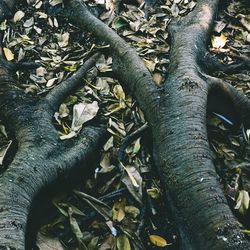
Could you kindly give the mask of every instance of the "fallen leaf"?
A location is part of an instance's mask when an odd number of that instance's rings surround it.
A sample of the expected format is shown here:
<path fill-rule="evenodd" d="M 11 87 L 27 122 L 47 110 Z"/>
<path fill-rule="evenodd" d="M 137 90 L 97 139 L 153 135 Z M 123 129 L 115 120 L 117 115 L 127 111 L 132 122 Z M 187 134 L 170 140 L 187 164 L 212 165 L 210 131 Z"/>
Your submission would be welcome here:
<path fill-rule="evenodd" d="M 25 15 L 26 14 L 22 11 L 20 10 L 16 12 L 13 19 L 15 23 L 21 20 Z"/>
<path fill-rule="evenodd" d="M 10 49 L 4 47 L 3 49 L 4 53 L 5 56 L 8 61 L 10 61 L 14 59 L 14 55 Z"/>
<path fill-rule="evenodd" d="M 238 209 L 240 213 L 244 215 L 248 209 L 249 207 L 249 196 L 248 192 L 244 191 L 246 190 L 241 190 L 239 193 L 236 203 L 235 209 Z"/>
<path fill-rule="evenodd" d="M 34 23 L 34 17 L 32 17 L 30 18 L 24 22 L 23 26 L 26 28 L 27 28 L 31 27 Z"/>
<path fill-rule="evenodd" d="M 83 124 L 92 119 L 95 117 L 99 109 L 99 107 L 97 101 L 95 101 L 91 103 L 82 102 L 82 103 L 75 104 L 73 108 L 73 118 L 71 126 L 71 130 L 69 134 L 67 135 L 60 136 L 60 140 L 69 139 L 77 135 L 77 134 L 80 130 L 82 128 Z"/>
<path fill-rule="evenodd" d="M 237 15 L 237 18 L 240 18 L 240 21 L 243 26 L 248 30 L 249 33 L 250 31 L 250 16 L 246 16 L 242 14 Z"/>
<path fill-rule="evenodd" d="M 126 26 L 128 25 L 128 22 L 122 17 L 119 16 L 115 18 L 112 24 L 112 28 L 116 29 L 116 30 Z"/>
<path fill-rule="evenodd" d="M 54 84 L 57 79 L 58 78 L 51 78 L 53 79 L 49 79 L 46 84 L 46 88 L 47 86 L 48 88 L 54 85 Z"/>
<path fill-rule="evenodd" d="M 4 157 L 5 159 L 6 154 L 8 151 L 12 143 L 12 141 L 9 141 L 7 145 L 6 145 L 2 148 L 0 148 L 0 165 L 3 165 Z"/>
<path fill-rule="evenodd" d="M 44 235 L 40 233 L 38 233 L 37 238 L 36 244 L 38 248 L 38 249 L 43 250 L 64 250 L 64 248 L 62 244 L 61 243 L 58 238 L 52 238 Z"/>
<path fill-rule="evenodd" d="M 168 245 L 167 241 L 162 237 L 157 235 L 150 235 L 149 238 L 151 243 L 155 245 L 156 246 L 160 247 L 164 247 Z"/>
<path fill-rule="evenodd" d="M 227 38 L 226 37 L 223 33 L 219 36 L 215 36 L 213 35 L 211 39 L 212 45 L 212 47 L 216 49 L 223 48 L 225 45 L 227 41 Z"/>
<path fill-rule="evenodd" d="M 51 6 L 55 6 L 59 4 L 62 4 L 63 2 L 63 0 L 50 0 L 49 3 Z"/>
<path fill-rule="evenodd" d="M 114 138 L 115 137 L 111 136 L 108 141 L 107 141 L 103 147 L 104 151 L 108 151 L 110 149 L 114 146 L 113 144 Z"/>
<path fill-rule="evenodd" d="M 117 84 L 117 85 L 114 86 L 113 91 L 113 92 L 115 96 L 118 100 L 125 100 L 125 94 L 123 90 L 122 86 Z"/>
<path fill-rule="evenodd" d="M 112 217 L 114 221 L 116 221 L 120 222 L 124 219 L 125 215 L 125 207 L 126 201 L 125 199 L 121 199 L 114 203 L 114 204 L 112 208 Z"/>
<path fill-rule="evenodd" d="M 62 34 L 57 34 L 57 38 L 59 46 L 62 48 L 67 46 L 69 41 L 70 34 L 67 32 L 66 32 Z"/>
<path fill-rule="evenodd" d="M 131 206 L 125 206 L 125 213 L 130 215 L 131 217 L 135 219 L 140 213 L 140 211 L 137 207 Z"/>
<path fill-rule="evenodd" d="M 130 250 L 131 248 L 130 243 L 128 237 L 124 234 L 120 235 L 117 239 L 117 249 L 120 250 Z"/>
<path fill-rule="evenodd" d="M 148 195 L 152 198 L 155 199 L 159 198 L 160 194 L 160 189 L 155 187 L 151 188 L 146 190 Z"/>

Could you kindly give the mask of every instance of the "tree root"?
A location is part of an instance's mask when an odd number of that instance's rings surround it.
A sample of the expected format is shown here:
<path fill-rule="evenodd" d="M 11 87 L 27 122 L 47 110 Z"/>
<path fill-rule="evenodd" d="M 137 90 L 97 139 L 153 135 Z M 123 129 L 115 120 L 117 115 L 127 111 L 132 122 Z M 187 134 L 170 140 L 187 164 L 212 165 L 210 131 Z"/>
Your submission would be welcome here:
<path fill-rule="evenodd" d="M 4 173 L 0 176 L 0 249 L 25 249 L 25 235 L 28 217 L 32 202 L 37 195 L 46 187 L 59 180 L 68 181 L 72 171 L 78 172 L 83 170 L 81 164 L 89 162 L 91 155 L 96 155 L 106 138 L 106 129 L 101 126 L 96 127 L 90 126 L 84 128 L 76 140 L 72 139 L 70 142 L 60 141 L 58 134 L 52 122 L 52 115 L 55 110 L 63 99 L 81 82 L 82 77 L 88 69 L 92 67 L 97 55 L 87 61 L 76 74 L 71 77 L 64 82 L 45 98 L 31 97 L 27 95 L 15 85 L 15 79 L 11 77 L 12 73 L 5 66 L 6 64 L 2 61 L 0 69 L 0 76 L 1 80 L 0 91 L 0 113 L 1 117 L 11 125 L 10 128 L 18 143 L 18 150 L 13 160 Z"/>
<path fill-rule="evenodd" d="M 231 104 L 234 106 L 234 110 L 236 110 L 238 117 L 239 122 L 244 124 L 246 128 L 250 128 L 250 114 L 249 116 L 250 110 L 250 102 L 248 98 L 242 93 L 236 90 L 233 86 L 226 82 L 218 78 L 206 75 L 207 79 L 207 83 L 209 84 L 209 91 L 212 92 L 218 92 L 226 96 L 230 99 Z M 221 107 L 225 109 L 228 107 Z"/>
<path fill-rule="evenodd" d="M 87 30 L 95 35 L 99 39 L 110 45 L 111 48 L 110 53 L 113 58 L 113 71 L 118 79 L 123 83 L 125 88 L 129 89 L 135 96 L 138 96 L 138 101 L 140 106 L 145 112 L 149 119 L 151 119 L 152 115 L 148 115 L 149 113 L 153 114 L 157 112 L 157 108 L 155 105 L 156 101 L 160 99 L 158 91 L 153 81 L 150 73 L 134 50 L 114 31 L 90 13 L 87 8 L 84 2 L 79 0 L 65 1 L 66 10 L 69 14 L 69 19 L 82 29 Z"/>
<path fill-rule="evenodd" d="M 228 55 L 235 59 L 237 61 L 230 64 L 225 64 L 219 61 L 217 57 L 216 59 L 216 56 L 211 54 L 212 53 L 207 53 L 203 60 L 204 69 L 209 73 L 216 72 L 222 72 L 228 74 L 232 74 L 239 73 L 245 70 L 250 70 L 250 58 L 244 55 L 237 55 L 233 53 L 231 53 Z"/>
<path fill-rule="evenodd" d="M 46 99 L 51 105 L 53 107 L 57 108 L 62 101 L 71 93 L 76 89 L 82 81 L 83 77 L 89 69 L 93 67 L 95 63 L 101 54 L 98 53 L 94 55 L 84 63 L 72 77 L 64 81 L 64 82 L 57 86 L 53 89 L 47 94 Z M 53 110 L 54 113 L 57 110 Z"/>

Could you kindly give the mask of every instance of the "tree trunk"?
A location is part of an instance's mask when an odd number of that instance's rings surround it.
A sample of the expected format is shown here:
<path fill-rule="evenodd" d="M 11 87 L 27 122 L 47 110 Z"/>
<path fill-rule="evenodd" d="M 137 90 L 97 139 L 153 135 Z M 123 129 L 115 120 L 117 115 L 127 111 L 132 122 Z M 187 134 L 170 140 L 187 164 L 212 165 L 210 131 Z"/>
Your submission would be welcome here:
<path fill-rule="evenodd" d="M 206 118 L 208 98 L 208 94 L 217 94 L 228 98 L 239 115 L 239 119 L 249 128 L 250 122 L 249 116 L 250 104 L 247 98 L 239 93 L 228 84 L 209 75 L 211 67 L 207 45 L 219 2 L 218 0 L 200 0 L 192 12 L 180 20 L 172 23 L 169 27 L 171 36 L 171 46 L 169 75 L 163 87 L 159 88 L 154 85 L 151 75 L 133 49 L 113 31 L 90 13 L 83 1 L 78 0 L 65 1 L 65 7 L 68 13 L 69 18 L 80 27 L 91 32 L 97 37 L 110 45 L 110 52 L 113 57 L 113 69 L 122 84 L 132 92 L 143 110 L 152 129 L 153 135 L 154 159 L 166 191 L 166 197 L 169 203 L 177 225 L 183 249 L 250 249 L 250 243 L 242 233 L 240 225 L 230 209 L 218 179 L 212 159 L 207 136 Z M 0 179 L 0 246 L 7 248 L 24 249 L 25 245 L 25 231 L 27 218 L 32 201 L 40 190 L 51 183 L 77 163 L 84 160 L 90 155 L 97 150 L 102 141 L 103 129 L 86 128 L 82 135 L 84 139 L 69 145 L 59 142 L 54 128 L 51 122 L 54 109 L 72 89 L 64 89 L 69 81 L 78 82 L 80 78 L 93 63 L 87 66 L 78 76 L 66 82 L 59 91 L 56 87 L 45 99 L 39 100 L 28 97 L 15 87 L 15 83 L 3 62 L 0 69 L 1 77 L 1 115 L 12 122 L 18 142 L 18 151 L 14 160 Z M 79 145 L 85 148 L 83 155 L 76 150 Z M 57 156 L 58 149 L 68 153 Z M 69 146 L 74 149 L 67 152 Z"/>

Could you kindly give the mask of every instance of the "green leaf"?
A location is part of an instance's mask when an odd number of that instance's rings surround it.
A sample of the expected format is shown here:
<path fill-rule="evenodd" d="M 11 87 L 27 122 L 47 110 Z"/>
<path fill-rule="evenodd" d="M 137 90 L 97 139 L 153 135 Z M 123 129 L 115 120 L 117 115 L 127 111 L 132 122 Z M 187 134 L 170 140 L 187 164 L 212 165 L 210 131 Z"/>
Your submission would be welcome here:
<path fill-rule="evenodd" d="M 118 16 L 118 17 L 115 18 L 112 24 L 112 28 L 117 29 L 115 30 L 119 29 L 128 25 L 128 22 L 123 18 Z"/>

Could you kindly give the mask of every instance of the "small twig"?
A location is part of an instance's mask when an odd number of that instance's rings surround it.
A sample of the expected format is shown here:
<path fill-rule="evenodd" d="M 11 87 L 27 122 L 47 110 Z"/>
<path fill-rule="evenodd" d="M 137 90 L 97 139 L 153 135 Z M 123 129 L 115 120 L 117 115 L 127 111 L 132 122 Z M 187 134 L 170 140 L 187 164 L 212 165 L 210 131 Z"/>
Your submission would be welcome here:
<path fill-rule="evenodd" d="M 125 158 L 125 151 L 127 146 L 136 139 L 142 135 L 149 127 L 149 126 L 146 122 L 145 124 L 141 126 L 141 127 L 124 138 L 119 149 L 118 154 L 118 159 L 120 162 L 124 162 Z"/>
<path fill-rule="evenodd" d="M 41 66 L 41 64 L 36 62 L 19 62 L 15 64 L 14 67 L 16 71 L 19 70 L 28 70 L 35 69 Z"/>
<path fill-rule="evenodd" d="M 58 85 L 47 94 L 46 99 L 49 103 L 54 111 L 56 111 L 56 110 L 62 101 L 72 92 L 78 87 L 87 71 L 94 66 L 96 62 L 100 55 L 101 54 L 97 53 L 90 58 L 80 67 L 76 73 L 64 81 L 59 85 Z"/>
<path fill-rule="evenodd" d="M 109 200 L 110 200 L 117 197 L 121 196 L 126 190 L 127 192 L 127 189 L 126 188 L 122 188 L 117 190 L 116 190 L 100 197 L 99 198 L 100 201 Z"/>

